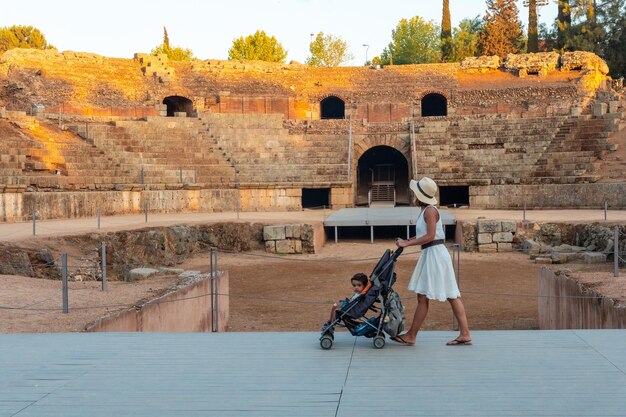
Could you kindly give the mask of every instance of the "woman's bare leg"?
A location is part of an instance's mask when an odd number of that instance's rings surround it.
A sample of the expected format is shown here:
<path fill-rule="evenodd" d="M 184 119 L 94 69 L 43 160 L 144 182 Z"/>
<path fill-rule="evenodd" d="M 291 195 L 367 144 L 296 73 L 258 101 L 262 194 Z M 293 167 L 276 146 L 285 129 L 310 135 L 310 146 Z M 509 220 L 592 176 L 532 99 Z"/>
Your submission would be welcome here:
<path fill-rule="evenodd" d="M 456 340 L 462 342 L 468 342 L 472 339 L 465 311 L 464 306 L 460 298 L 456 298 L 454 299 L 448 299 L 448 301 L 452 307 L 453 313 L 459 325 L 459 329 L 460 333 Z"/>
<path fill-rule="evenodd" d="M 417 294 L 418 303 L 414 315 L 409 331 L 400 338 L 405 341 L 412 344 L 415 343 L 418 331 L 419 331 L 427 315 L 429 307 L 429 300 L 426 296 L 422 294 Z"/>

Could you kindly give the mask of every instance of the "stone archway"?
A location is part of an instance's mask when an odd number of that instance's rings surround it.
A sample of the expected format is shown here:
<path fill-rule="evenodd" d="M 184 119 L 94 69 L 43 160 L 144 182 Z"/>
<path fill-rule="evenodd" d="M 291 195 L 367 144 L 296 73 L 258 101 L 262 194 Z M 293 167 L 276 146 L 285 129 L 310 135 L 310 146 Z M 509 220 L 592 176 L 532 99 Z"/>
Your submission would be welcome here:
<path fill-rule="evenodd" d="M 388 146 L 382 145 L 370 148 L 358 159 L 357 174 L 356 204 L 361 205 L 373 204 L 385 206 L 402 205 L 408 205 L 410 201 L 408 192 L 409 172 L 409 165 L 407 159 L 400 151 Z"/>
<path fill-rule="evenodd" d="M 193 102 L 189 99 L 185 97 L 181 96 L 169 96 L 164 98 L 163 102 L 167 107 L 167 116 L 172 117 L 179 112 L 185 112 L 188 117 L 192 117 L 196 115 L 193 107 Z"/>
<path fill-rule="evenodd" d="M 441 94 L 435 93 L 431 93 L 424 96 L 421 100 L 421 113 L 422 117 L 441 116 L 447 116 L 447 101 L 446 97 Z"/>
<path fill-rule="evenodd" d="M 320 119 L 345 119 L 345 102 L 337 96 L 329 96 L 320 101 Z"/>

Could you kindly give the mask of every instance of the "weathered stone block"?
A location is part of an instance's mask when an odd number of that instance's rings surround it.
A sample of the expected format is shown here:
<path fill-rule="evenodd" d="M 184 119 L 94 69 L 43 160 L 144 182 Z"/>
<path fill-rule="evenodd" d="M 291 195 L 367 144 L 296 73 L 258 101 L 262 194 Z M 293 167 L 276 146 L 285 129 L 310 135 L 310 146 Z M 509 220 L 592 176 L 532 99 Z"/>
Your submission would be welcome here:
<path fill-rule="evenodd" d="M 512 220 L 501 221 L 502 232 L 507 232 L 516 233 L 517 229 L 517 222 Z"/>
<path fill-rule="evenodd" d="M 598 252 L 585 252 L 583 255 L 584 263 L 587 264 L 603 263 L 606 262 L 606 256 L 604 253 Z"/>
<path fill-rule="evenodd" d="M 289 225 L 285 226 L 285 234 L 286 238 L 300 238 L 302 232 L 302 228 L 301 225 Z"/>
<path fill-rule="evenodd" d="M 302 241 L 298 239 L 292 241 L 294 242 L 295 253 L 302 253 Z"/>
<path fill-rule="evenodd" d="M 145 279 L 159 272 L 157 269 L 149 268 L 136 268 L 129 271 L 128 276 L 129 281 L 137 281 Z"/>
<path fill-rule="evenodd" d="M 522 245 L 522 251 L 530 255 L 536 255 L 540 253 L 540 251 L 541 245 L 533 240 L 525 240 Z"/>
<path fill-rule="evenodd" d="M 276 243 L 276 253 L 281 254 L 291 254 L 296 253 L 295 246 L 295 241 L 293 240 L 277 240 Z"/>
<path fill-rule="evenodd" d="M 507 243 L 511 243 L 513 240 L 513 234 L 510 232 L 500 232 L 498 233 L 494 233 L 493 236 L 493 242 L 500 243 L 500 242 Z"/>
<path fill-rule="evenodd" d="M 275 225 L 271 226 L 265 226 L 263 229 L 263 237 L 265 241 L 270 240 L 281 240 L 286 238 L 286 233 L 284 225 Z"/>
<path fill-rule="evenodd" d="M 492 233 L 501 232 L 502 230 L 502 226 L 500 221 L 490 220 L 479 220 L 477 224 L 478 226 L 478 232 L 481 233 Z"/>
<path fill-rule="evenodd" d="M 498 251 L 497 244 L 493 243 L 489 244 L 479 245 L 478 250 L 482 253 L 495 253 Z"/>
<path fill-rule="evenodd" d="M 266 241 L 265 242 L 265 248 L 266 252 L 271 253 L 276 253 L 276 241 L 270 240 Z"/>
<path fill-rule="evenodd" d="M 479 245 L 488 244 L 493 243 L 493 235 L 490 233 L 479 233 L 477 236 L 477 241 Z"/>
<path fill-rule="evenodd" d="M 513 247 L 512 243 L 508 243 L 501 242 L 497 243 L 498 252 L 511 252 L 513 251 Z"/>
<path fill-rule="evenodd" d="M 536 258 L 535 259 L 535 263 L 538 264 L 551 264 L 553 263 L 551 257 L 538 257 Z"/>
<path fill-rule="evenodd" d="M 608 107 L 606 103 L 595 103 L 593 111 L 594 116 L 599 117 L 600 117 L 607 113 L 607 109 Z"/>

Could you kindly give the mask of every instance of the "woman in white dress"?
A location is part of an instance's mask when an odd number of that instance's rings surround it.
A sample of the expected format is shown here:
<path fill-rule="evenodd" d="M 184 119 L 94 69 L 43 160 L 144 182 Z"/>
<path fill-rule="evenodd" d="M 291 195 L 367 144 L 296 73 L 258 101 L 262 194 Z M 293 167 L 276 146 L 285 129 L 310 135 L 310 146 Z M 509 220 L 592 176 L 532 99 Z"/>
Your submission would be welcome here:
<path fill-rule="evenodd" d="M 466 345 L 471 344 L 471 336 L 464 307 L 462 303 L 451 258 L 445 244 L 445 234 L 439 212 L 435 206 L 437 202 L 435 196 L 437 192 L 437 185 L 433 180 L 425 176 L 419 181 L 411 180 L 410 187 L 415 194 L 422 208 L 416 223 L 416 236 L 407 240 L 396 238 L 396 245 L 403 248 L 408 246 L 421 245 L 422 250 L 408 286 L 409 290 L 416 292 L 418 303 L 409 332 L 391 339 L 405 345 L 415 345 L 417 334 L 427 315 L 430 300 L 448 301 L 459 325 L 460 335 L 456 338 L 448 342 L 447 345 Z"/>

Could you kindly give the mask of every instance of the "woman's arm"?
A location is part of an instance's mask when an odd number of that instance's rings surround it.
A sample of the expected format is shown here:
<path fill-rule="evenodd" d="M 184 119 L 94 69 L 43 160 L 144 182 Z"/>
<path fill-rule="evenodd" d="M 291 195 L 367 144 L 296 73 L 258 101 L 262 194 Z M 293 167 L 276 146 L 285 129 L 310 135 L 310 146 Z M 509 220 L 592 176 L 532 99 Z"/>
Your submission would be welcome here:
<path fill-rule="evenodd" d="M 404 247 L 416 245 L 422 245 L 434 240 L 436 232 L 436 224 L 438 220 L 438 214 L 437 210 L 429 210 L 429 207 L 427 207 L 424 212 L 424 219 L 426 223 L 427 227 L 427 233 L 419 237 L 415 237 L 405 240 L 400 238 L 396 239 L 396 245 L 399 247 Z"/>

